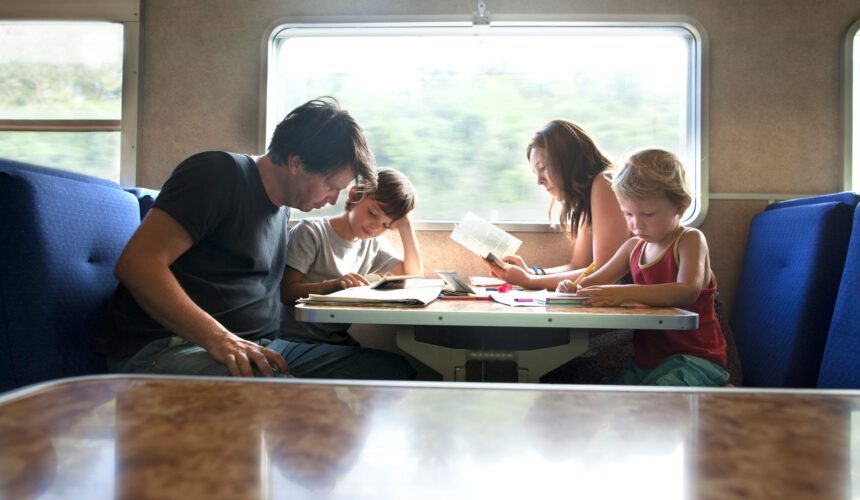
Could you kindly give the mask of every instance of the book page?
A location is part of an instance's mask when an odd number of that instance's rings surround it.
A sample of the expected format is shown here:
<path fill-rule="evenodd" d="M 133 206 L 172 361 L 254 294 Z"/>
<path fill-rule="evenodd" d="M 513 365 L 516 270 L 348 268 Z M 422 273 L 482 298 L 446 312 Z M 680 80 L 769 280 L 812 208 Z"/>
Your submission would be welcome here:
<path fill-rule="evenodd" d="M 451 234 L 452 239 L 475 254 L 485 258 L 491 253 L 498 257 L 514 254 L 518 249 L 522 242 L 508 233 L 471 212 L 468 212 L 462 221 L 456 226 Z"/>

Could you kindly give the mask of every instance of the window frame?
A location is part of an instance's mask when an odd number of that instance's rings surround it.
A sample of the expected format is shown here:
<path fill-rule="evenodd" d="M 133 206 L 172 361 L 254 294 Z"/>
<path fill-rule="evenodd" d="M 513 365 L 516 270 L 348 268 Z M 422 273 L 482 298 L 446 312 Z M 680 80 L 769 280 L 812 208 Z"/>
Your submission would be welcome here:
<path fill-rule="evenodd" d="M 62 0 L 55 2 L 33 2 L 26 0 L 5 0 L 0 9 L 0 22 L 29 22 L 33 21 L 56 22 L 103 22 L 123 24 L 123 39 L 122 100 L 120 120 L 84 120 L 68 119 L 0 120 L 0 131 L 97 132 L 120 132 L 120 185 L 133 186 L 137 184 L 137 171 L 139 134 L 138 127 L 140 40 L 140 0 L 105 0 L 93 3 L 74 2 L 70 5 Z"/>
<path fill-rule="evenodd" d="M 497 27 L 566 28 L 571 27 L 618 28 L 649 28 L 660 27 L 685 29 L 693 39 L 691 48 L 688 87 L 691 109 L 687 117 L 687 140 L 698 163 L 693 166 L 698 172 L 693 190 L 695 207 L 689 218 L 682 221 L 686 226 L 699 227 L 707 215 L 709 193 L 708 170 L 708 63 L 709 46 L 707 33 L 699 22 L 687 16 L 663 16 L 639 15 L 623 16 L 493 15 L 489 22 L 483 22 L 474 14 L 467 16 L 423 16 L 287 17 L 276 20 L 267 27 L 262 38 L 260 90 L 259 137 L 259 150 L 262 155 L 267 147 L 266 129 L 271 120 L 274 124 L 283 117 L 271 116 L 268 104 L 275 99 L 275 72 L 268 69 L 275 56 L 274 40 L 281 31 L 292 28 L 361 28 L 470 27 L 478 33 Z M 507 222 L 496 224 L 505 230 L 520 232 L 556 232 L 561 231 L 556 221 L 541 222 Z M 450 231 L 456 225 L 455 221 L 421 221 L 415 223 L 416 229 L 427 231 Z"/>
<path fill-rule="evenodd" d="M 854 50 L 855 39 L 860 39 L 860 18 L 851 25 L 846 33 L 843 48 L 843 64 L 844 72 L 842 89 L 843 101 L 843 162 L 844 166 L 843 187 L 845 191 L 860 191 L 860 161 L 854 162 L 854 154 L 860 155 L 860 151 L 855 151 L 854 137 L 856 132 L 860 130 L 860 116 L 854 114 L 854 110 L 860 96 L 854 95 L 854 87 L 860 75 L 854 73 L 854 57 L 860 57 Z"/>

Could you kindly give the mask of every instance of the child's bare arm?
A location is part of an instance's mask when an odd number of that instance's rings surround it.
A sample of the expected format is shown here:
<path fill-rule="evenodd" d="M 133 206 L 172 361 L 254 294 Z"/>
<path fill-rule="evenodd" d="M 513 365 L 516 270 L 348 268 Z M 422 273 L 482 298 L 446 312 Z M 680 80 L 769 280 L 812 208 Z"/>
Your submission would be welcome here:
<path fill-rule="evenodd" d="M 704 236 L 698 230 L 691 230 L 679 240 L 679 271 L 677 281 L 673 283 L 650 285 L 618 285 L 596 286 L 579 290 L 578 293 L 589 296 L 589 303 L 596 306 L 615 306 L 627 303 L 636 303 L 654 306 L 664 306 L 682 307 L 694 303 L 700 294 L 705 278 L 708 249 Z"/>
<path fill-rule="evenodd" d="M 624 276 L 629 271 L 629 256 L 635 246 L 637 240 L 632 238 L 621 245 L 611 259 L 604 265 L 596 271 L 582 280 L 578 286 L 582 288 L 595 285 L 614 283 Z M 564 280 L 557 286 L 557 291 L 562 292 L 571 293 L 576 292 L 573 286 L 573 280 Z"/>
<path fill-rule="evenodd" d="M 410 217 L 411 213 L 407 215 L 396 221 L 392 227 L 398 230 L 403 248 L 404 253 L 404 257 L 403 261 L 394 266 L 388 273 L 398 275 L 419 275 L 423 274 L 423 261 L 418 242 Z"/>
<path fill-rule="evenodd" d="M 298 298 L 306 297 L 310 294 L 328 294 L 342 289 L 365 285 L 369 284 L 366 278 L 358 274 L 352 273 L 339 277 L 318 282 L 307 283 L 303 282 L 304 274 L 294 268 L 287 266 L 284 273 L 280 286 L 281 290 L 281 301 L 285 304 L 293 304 Z"/>

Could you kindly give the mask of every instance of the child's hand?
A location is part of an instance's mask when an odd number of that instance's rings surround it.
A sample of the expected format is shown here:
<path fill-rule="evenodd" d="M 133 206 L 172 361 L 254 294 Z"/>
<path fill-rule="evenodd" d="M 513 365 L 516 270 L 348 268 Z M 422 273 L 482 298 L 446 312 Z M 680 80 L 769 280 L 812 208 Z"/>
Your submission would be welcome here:
<path fill-rule="evenodd" d="M 335 280 L 335 291 L 349 288 L 353 287 L 369 285 L 368 280 L 363 276 L 359 274 L 355 273 L 349 273 L 340 277 Z"/>
<path fill-rule="evenodd" d="M 574 281 L 570 280 L 563 280 L 557 285 L 556 292 L 567 293 L 575 293 L 577 288 L 573 286 Z"/>
<path fill-rule="evenodd" d="M 394 221 L 388 228 L 392 230 L 403 231 L 411 231 L 412 229 L 411 212 L 404 216 Z"/>
<path fill-rule="evenodd" d="M 592 286 L 576 290 L 577 294 L 589 297 L 584 302 L 590 305 L 600 307 L 610 307 L 619 306 L 626 301 L 624 294 L 624 285 L 602 285 L 600 286 Z"/>
<path fill-rule="evenodd" d="M 509 255 L 501 258 L 501 260 L 507 263 L 521 268 L 525 270 L 529 270 L 530 269 L 519 255 Z"/>

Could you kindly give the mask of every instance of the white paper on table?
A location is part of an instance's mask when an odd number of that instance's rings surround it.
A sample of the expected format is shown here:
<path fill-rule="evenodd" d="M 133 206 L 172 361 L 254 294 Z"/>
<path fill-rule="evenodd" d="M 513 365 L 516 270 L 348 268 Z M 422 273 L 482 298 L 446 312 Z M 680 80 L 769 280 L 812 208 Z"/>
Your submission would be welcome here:
<path fill-rule="evenodd" d="M 548 291 L 545 290 L 534 292 L 517 291 L 507 292 L 491 292 L 489 295 L 492 300 L 499 303 L 513 307 L 545 307 L 546 303 L 545 298 Z"/>

